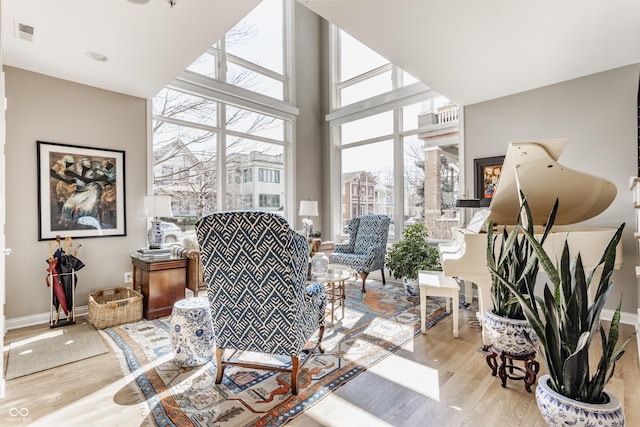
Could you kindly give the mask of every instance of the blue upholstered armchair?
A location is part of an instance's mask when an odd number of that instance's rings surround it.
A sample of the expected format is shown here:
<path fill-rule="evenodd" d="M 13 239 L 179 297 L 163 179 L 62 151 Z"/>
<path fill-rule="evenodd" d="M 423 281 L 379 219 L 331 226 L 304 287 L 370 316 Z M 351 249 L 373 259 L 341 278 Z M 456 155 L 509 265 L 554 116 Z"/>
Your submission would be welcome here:
<path fill-rule="evenodd" d="M 200 248 L 204 279 L 210 304 L 215 336 L 217 371 L 216 383 L 221 383 L 226 365 L 231 365 L 291 372 L 291 393 L 298 394 L 298 371 L 302 368 L 300 354 L 314 352 L 317 348 L 322 352 L 321 343 L 324 331 L 326 295 L 320 283 L 306 284 L 309 250 L 305 237 L 293 231 L 281 216 L 266 212 L 241 211 L 214 213 L 197 220 L 196 232 Z M 274 366 L 243 362 L 232 358 L 236 352 L 227 359 L 223 358 L 225 349 L 240 350 L 290 356 L 291 366 Z M 314 333 L 319 330 L 318 342 L 310 349 L 303 348 Z"/>
<path fill-rule="evenodd" d="M 361 276 L 362 282 L 362 291 L 365 292 L 365 282 L 367 277 L 370 272 L 380 269 L 382 273 L 383 284 L 386 284 L 384 273 L 384 263 L 388 233 L 390 222 L 390 217 L 382 215 L 364 215 L 350 220 L 348 224 L 349 239 L 348 243 L 334 245 L 334 253 L 330 254 L 329 258 L 332 263 L 345 265 L 352 268 Z"/>

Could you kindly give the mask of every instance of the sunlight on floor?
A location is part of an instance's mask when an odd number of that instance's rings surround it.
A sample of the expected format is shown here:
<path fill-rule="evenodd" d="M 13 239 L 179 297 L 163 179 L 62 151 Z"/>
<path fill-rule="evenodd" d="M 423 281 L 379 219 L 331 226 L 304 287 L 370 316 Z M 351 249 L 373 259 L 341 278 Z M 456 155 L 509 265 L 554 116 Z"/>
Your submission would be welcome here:
<path fill-rule="evenodd" d="M 379 418 L 347 400 L 333 394 L 329 397 L 339 402 L 339 404 L 333 404 L 330 411 L 316 411 L 312 408 L 304 413 L 304 418 L 308 421 L 294 420 L 291 424 L 295 426 L 302 425 L 313 425 L 308 420 L 310 419 L 316 422 L 318 426 L 326 426 L 337 425 L 335 420 L 358 420 L 357 425 L 371 427 L 385 427 L 393 425 L 384 421 Z"/>
<path fill-rule="evenodd" d="M 11 349 L 17 348 L 35 342 L 43 340 L 50 339 L 61 335 L 65 332 L 62 329 L 57 331 L 52 331 L 34 336 L 23 340 L 12 342 L 4 346 L 4 351 Z"/>
<path fill-rule="evenodd" d="M 437 370 L 421 364 L 409 360 L 396 354 L 392 354 L 381 363 L 375 365 L 367 370 L 370 372 L 389 381 L 399 384 L 408 389 L 437 401 L 439 400 L 439 379 Z"/>

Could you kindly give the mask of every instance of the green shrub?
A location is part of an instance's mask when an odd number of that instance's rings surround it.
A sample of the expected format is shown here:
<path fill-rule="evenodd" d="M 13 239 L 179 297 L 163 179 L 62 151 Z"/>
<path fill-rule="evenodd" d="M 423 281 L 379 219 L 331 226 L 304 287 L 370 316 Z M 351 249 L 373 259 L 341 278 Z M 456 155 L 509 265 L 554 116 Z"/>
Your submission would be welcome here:
<path fill-rule="evenodd" d="M 428 244 L 428 230 L 425 224 L 421 223 L 415 223 L 405 227 L 403 233 L 403 238 L 400 242 L 393 244 L 387 253 L 385 259 L 386 266 L 395 279 L 399 278 L 418 279 L 418 270 L 441 270 L 440 259 L 438 249 Z"/>

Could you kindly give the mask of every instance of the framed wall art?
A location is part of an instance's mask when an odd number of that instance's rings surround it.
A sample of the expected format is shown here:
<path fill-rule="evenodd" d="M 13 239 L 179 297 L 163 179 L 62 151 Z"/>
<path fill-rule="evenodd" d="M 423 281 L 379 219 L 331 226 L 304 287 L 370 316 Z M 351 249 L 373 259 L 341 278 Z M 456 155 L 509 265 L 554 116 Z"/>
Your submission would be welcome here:
<path fill-rule="evenodd" d="M 500 177 L 505 156 L 495 156 L 486 158 L 474 159 L 475 177 L 475 197 L 480 200 L 480 205 L 485 207 L 489 205 L 495 194 L 497 184 Z"/>
<path fill-rule="evenodd" d="M 121 151 L 37 141 L 39 240 L 53 239 L 58 235 L 75 238 L 92 237 L 126 236 L 125 201 L 125 152 Z"/>

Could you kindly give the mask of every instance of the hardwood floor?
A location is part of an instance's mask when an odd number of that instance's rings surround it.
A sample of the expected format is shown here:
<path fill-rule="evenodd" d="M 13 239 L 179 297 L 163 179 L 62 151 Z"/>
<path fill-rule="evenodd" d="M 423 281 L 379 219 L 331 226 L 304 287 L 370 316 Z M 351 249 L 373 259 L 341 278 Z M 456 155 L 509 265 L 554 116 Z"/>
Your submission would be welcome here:
<path fill-rule="evenodd" d="M 525 391 L 522 381 L 509 380 L 506 388 L 502 388 L 498 377 L 492 377 L 483 355 L 478 351 L 481 341 L 479 328 L 473 322 L 475 310 L 461 310 L 459 338 L 452 338 L 452 317 L 446 318 L 390 356 L 348 382 L 286 425 L 291 426 L 515 426 L 543 426 L 544 422 L 538 412 L 534 395 Z M 131 386 L 132 377 L 122 377 L 117 354 L 109 343 L 110 353 L 6 382 L 6 399 L 0 402 L 0 425 L 19 425 L 49 426 L 63 423 L 68 426 L 152 426 L 142 399 Z M 640 364 L 638 360 L 637 343 L 635 336 L 627 347 L 627 352 L 617 366 L 615 375 L 607 388 L 623 401 L 628 426 L 640 426 Z M 8 332 L 4 344 L 49 331 L 48 324 Z M 622 337 L 634 333 L 631 326 L 623 325 Z M 15 411 L 24 408 L 29 412 L 24 417 Z"/>

